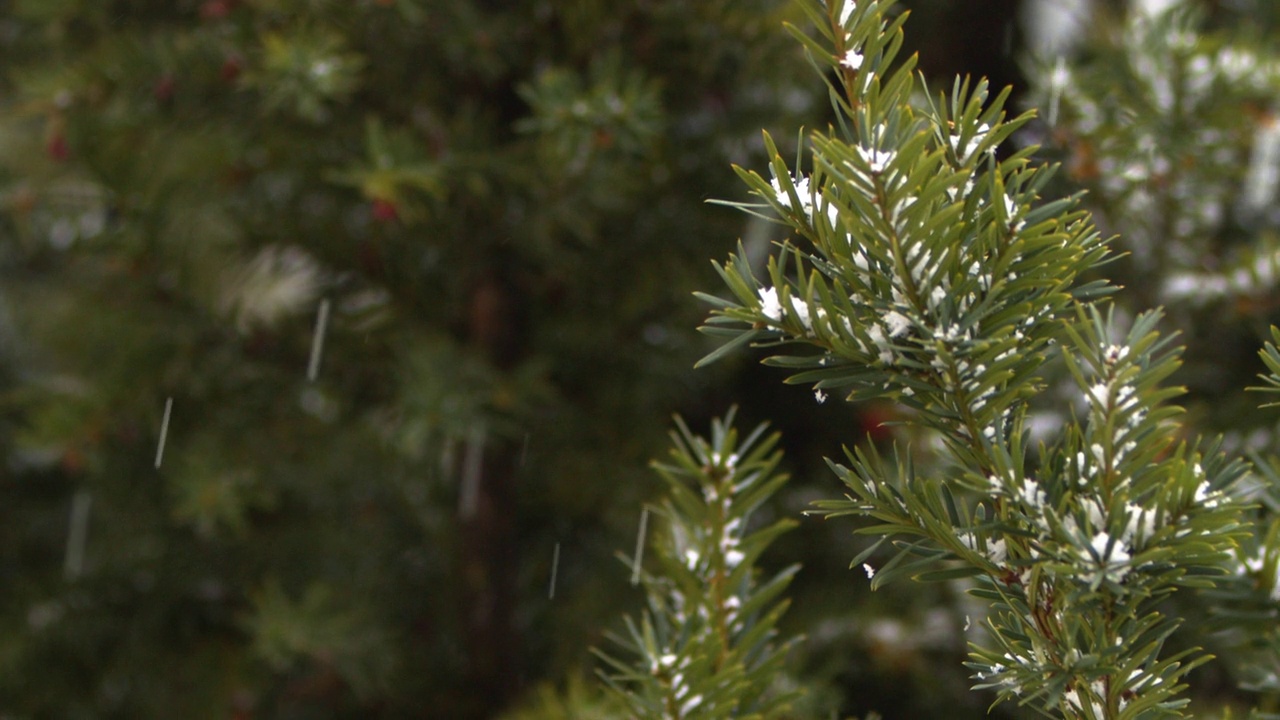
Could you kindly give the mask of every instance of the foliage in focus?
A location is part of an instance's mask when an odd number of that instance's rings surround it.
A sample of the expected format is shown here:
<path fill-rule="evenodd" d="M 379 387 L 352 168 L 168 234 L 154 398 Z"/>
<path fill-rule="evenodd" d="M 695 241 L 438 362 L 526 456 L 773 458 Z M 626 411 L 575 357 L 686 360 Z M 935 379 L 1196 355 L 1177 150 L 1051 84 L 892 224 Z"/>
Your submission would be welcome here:
<path fill-rule="evenodd" d="M 820 402 L 830 393 L 850 401 L 889 398 L 911 410 L 906 422 L 931 429 L 946 449 L 946 461 L 918 466 L 904 447 L 888 455 L 860 447 L 832 467 L 849 491 L 846 499 L 819 502 L 822 515 L 867 518 L 858 531 L 881 540 L 852 561 L 874 571 L 873 588 L 907 576 L 922 581 L 968 580 L 971 594 L 988 602 L 984 637 L 973 643 L 974 686 L 1066 719 L 1183 716 L 1187 673 L 1211 656 L 1169 642 L 1185 620 L 1168 612 L 1168 597 L 1210 591 L 1218 601 L 1248 603 L 1259 590 L 1234 580 L 1242 566 L 1235 551 L 1250 531 L 1248 467 L 1181 424 L 1181 410 L 1168 402 L 1181 391 L 1164 383 L 1177 369 L 1179 351 L 1155 329 L 1161 315 L 1149 311 L 1123 323 L 1105 298 L 1113 288 L 1085 277 L 1108 260 L 1107 248 L 1075 200 L 1042 197 L 1052 169 L 1028 161 L 1034 147 L 996 156 L 997 146 L 1031 118 L 1003 116 L 1004 95 L 990 97 L 984 82 L 957 81 L 950 95 L 933 96 L 913 74 L 913 58 L 894 65 L 905 16 L 891 14 L 893 2 L 849 2 L 803 4 L 821 39 L 794 30 L 828 83 L 838 120 L 832 128 L 809 135 L 809 167 L 788 167 L 769 140 L 771 181 L 744 169 L 738 173 L 762 202 L 738 207 L 782 222 L 798 238 L 781 243 L 762 280 L 739 254 L 718 266 L 732 299 L 702 296 L 716 307 L 703 330 L 724 340 L 704 363 L 746 345 L 771 349 L 767 363 L 787 369 L 789 382 L 811 385 Z M 1064 367 L 1074 387 L 1060 427 L 1033 439 L 1027 416 L 1056 369 Z"/>
<path fill-rule="evenodd" d="M 680 419 L 669 461 L 654 464 L 667 489 L 657 515 L 655 550 L 657 573 L 634 568 L 645 587 L 648 608 L 639 621 L 627 618 L 627 635 L 614 638 L 627 652 L 628 658 L 600 653 L 608 668 L 604 680 L 625 700 L 633 717 L 678 719 L 785 718 L 796 693 L 785 691 L 787 654 L 797 637 L 778 644 L 776 624 L 789 602 L 780 599 L 799 566 L 791 566 L 770 577 L 763 577 L 756 560 L 776 537 L 796 525 L 788 518 L 761 525 L 752 515 L 788 480 L 778 471 L 777 435 L 766 436 L 763 424 L 740 440 L 731 415 L 713 423 L 710 441 L 694 435 Z"/>
<path fill-rule="evenodd" d="M 1051 153 L 1061 153 L 1071 182 L 1089 189 L 1085 202 L 1108 233 L 1117 232 L 1116 246 L 1125 253 L 1107 272 L 1127 288 L 1115 300 L 1131 314 L 1158 303 L 1166 307 L 1165 325 L 1178 329 L 1188 343 L 1183 365 L 1172 379 L 1187 386 L 1188 423 L 1203 431 L 1223 432 L 1223 449 L 1250 457 L 1260 476 L 1249 483 L 1255 530 L 1237 549 L 1235 576 L 1223 581 L 1240 587 L 1178 599 L 1176 612 L 1201 625 L 1202 639 L 1222 659 L 1236 685 L 1275 693 L 1280 654 L 1274 629 L 1275 577 L 1272 560 L 1277 522 L 1276 415 L 1241 390 L 1264 366 L 1254 361 L 1254 349 L 1267 340 L 1266 326 L 1276 320 L 1277 189 L 1280 172 L 1274 105 L 1280 90 L 1280 55 L 1265 30 L 1276 22 L 1273 4 L 1243 3 L 1231 10 L 1181 1 L 1165 3 L 1135 3 L 1123 17 L 1102 11 L 1092 24 L 1088 42 L 1068 57 L 1038 57 L 1036 101 L 1046 110 L 1042 127 Z"/>

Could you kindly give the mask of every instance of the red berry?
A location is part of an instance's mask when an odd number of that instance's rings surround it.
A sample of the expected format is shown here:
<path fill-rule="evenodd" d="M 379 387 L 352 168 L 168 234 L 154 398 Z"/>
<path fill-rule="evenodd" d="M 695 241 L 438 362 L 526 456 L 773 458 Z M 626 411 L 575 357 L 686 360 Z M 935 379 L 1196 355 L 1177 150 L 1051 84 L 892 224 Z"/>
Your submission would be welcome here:
<path fill-rule="evenodd" d="M 55 132 L 49 139 L 46 148 L 47 153 L 50 158 L 56 161 L 62 162 L 68 159 L 70 154 L 69 147 L 65 135 L 60 132 Z"/>
<path fill-rule="evenodd" d="M 872 404 L 863 408 L 859 418 L 860 430 L 874 442 L 886 442 L 894 438 L 894 428 L 888 424 L 897 419 L 895 414 L 890 406 L 879 404 Z"/>
<path fill-rule="evenodd" d="M 153 93 L 156 100 L 162 104 L 170 102 L 174 95 L 176 84 L 172 74 L 166 73 L 157 81 L 153 87 Z"/>
<path fill-rule="evenodd" d="M 223 81 L 230 83 L 234 82 L 238 78 L 242 71 L 243 67 L 243 59 L 237 54 L 231 54 L 225 58 L 220 70 L 220 76 Z"/>
<path fill-rule="evenodd" d="M 219 20 L 224 18 L 230 13 L 230 6 L 227 0 L 206 0 L 200 5 L 199 12 L 200 17 L 205 20 Z"/>
<path fill-rule="evenodd" d="M 398 213 L 396 205 L 391 201 L 383 199 L 375 199 L 372 203 L 371 209 L 373 218 L 380 222 L 390 222 L 398 219 Z"/>
<path fill-rule="evenodd" d="M 74 475 L 82 472 L 87 464 L 84 452 L 78 447 L 73 445 L 67 447 L 64 451 L 60 461 L 61 468 L 65 473 Z"/>

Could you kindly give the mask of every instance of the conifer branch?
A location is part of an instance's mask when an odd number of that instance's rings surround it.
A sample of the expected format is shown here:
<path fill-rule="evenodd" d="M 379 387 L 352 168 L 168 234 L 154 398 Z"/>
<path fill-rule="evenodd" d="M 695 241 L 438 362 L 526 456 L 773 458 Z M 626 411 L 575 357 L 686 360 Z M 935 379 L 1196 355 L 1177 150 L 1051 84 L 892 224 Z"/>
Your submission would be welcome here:
<path fill-rule="evenodd" d="M 710 440 L 694 435 L 679 418 L 669 459 L 652 464 L 668 489 L 658 511 L 666 526 L 653 533 L 652 554 L 661 570 L 641 573 L 649 607 L 638 622 L 627 618 L 627 635 L 612 637 L 632 659 L 596 651 L 609 669 L 601 676 L 638 717 L 683 720 L 784 717 L 797 694 L 778 688 L 778 676 L 796 638 L 778 642 L 776 624 L 789 604 L 782 596 L 799 566 L 791 566 L 766 579 L 755 565 L 761 553 L 781 534 L 794 527 L 795 521 L 783 519 L 761 527 L 751 522 L 753 512 L 781 488 L 788 478 L 776 471 L 781 458 L 776 434 L 766 436 L 763 424 L 740 440 L 731 411 L 725 419 L 714 421 Z"/>
<path fill-rule="evenodd" d="M 1032 147 L 998 159 L 995 148 L 1030 120 L 1031 113 L 1007 120 L 1003 107 L 1009 91 L 992 96 L 985 81 L 957 81 L 950 95 L 934 99 L 910 61 L 888 65 L 901 42 L 903 15 L 890 20 L 893 3 L 877 0 L 823 4 L 802 0 L 821 37 L 817 40 L 792 28 L 832 86 L 838 127 L 809 135 L 809 168 L 788 168 L 766 134 L 772 180 L 737 168 L 757 202 L 740 206 L 753 213 L 775 213 L 796 237 L 782 242 L 762 279 L 735 255 L 717 266 L 734 299 L 717 301 L 704 329 L 736 348 L 746 343 L 773 351 L 765 362 L 790 371 L 789 382 L 811 384 L 816 393 L 841 392 L 849 402 L 873 398 L 896 401 L 912 410 L 911 420 L 938 433 L 949 452 L 950 466 L 919 466 L 900 448 L 888 459 L 871 448 L 856 448 L 832 467 L 850 492 L 846 499 L 818 502 L 818 514 L 868 518 L 860 532 L 892 541 L 893 554 L 875 573 L 873 588 L 906 577 L 929 582 L 971 578 L 973 595 L 989 601 L 988 642 L 973 647 L 974 685 L 1055 716 L 1093 720 L 1181 715 L 1186 673 L 1210 657 L 1196 648 L 1166 654 L 1165 642 L 1184 622 L 1165 613 L 1163 602 L 1174 593 L 1226 587 L 1236 564 L 1234 550 L 1248 533 L 1243 463 L 1188 435 L 1171 400 L 1182 390 L 1165 384 L 1178 365 L 1179 350 L 1157 332 L 1158 312 L 1142 314 L 1125 328 L 1105 299 L 1114 288 L 1082 278 L 1110 261 L 1110 250 L 1075 197 L 1047 202 L 1041 195 L 1054 169 L 1031 162 Z M 1065 426 L 1051 444 L 1031 450 L 1026 418 L 1033 397 L 1064 370 L 1075 387 Z"/>

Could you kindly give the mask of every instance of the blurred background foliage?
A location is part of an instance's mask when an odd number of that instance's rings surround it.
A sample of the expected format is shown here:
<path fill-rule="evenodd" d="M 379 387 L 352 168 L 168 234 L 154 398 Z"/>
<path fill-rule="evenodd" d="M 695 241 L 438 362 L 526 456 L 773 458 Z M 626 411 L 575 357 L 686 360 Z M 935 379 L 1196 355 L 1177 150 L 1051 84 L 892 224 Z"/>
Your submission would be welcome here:
<path fill-rule="evenodd" d="M 736 401 L 745 427 L 767 418 L 781 431 L 793 480 L 767 512 L 791 516 L 839 490 L 821 459 L 849 441 L 888 442 L 894 407 L 818 404 L 745 356 L 694 373 L 692 363 L 710 348 L 693 330 L 704 313 L 689 294 L 716 284 L 710 264 L 739 238 L 760 259 L 775 230 L 704 200 L 745 197 L 729 164 L 763 167 L 762 127 L 783 138 L 830 117 L 822 87 L 781 22 L 801 19 L 785 0 L 524 0 L 0 0 L 0 492 L 0 711 L 5 717 L 532 718 L 617 717 L 591 678 L 589 648 L 642 600 L 613 553 L 633 546 L 642 504 L 661 490 L 645 461 L 664 452 L 670 414 L 680 412 L 696 430 Z M 812 717 L 880 711 L 888 718 L 983 717 L 991 698 L 969 693 L 962 666 L 968 600 L 947 586 L 897 587 L 870 595 L 847 528 L 809 520 L 777 542 L 765 565 L 801 564 L 785 629 L 807 634 L 790 667 L 809 690 Z M 907 37 L 933 79 L 980 74 L 1025 90 L 1034 2 L 915 0 Z M 1268 0 L 1204 3 L 1212 24 L 1248 27 L 1261 45 L 1280 14 Z M 1244 349 L 1221 362 L 1239 377 L 1252 378 L 1254 355 Z M 1107 4 L 1082 42 L 1104 42 Z M 163 462 L 155 466 L 162 421 L 172 398 Z M 307 377 L 318 335 L 324 339 L 314 382 Z M 558 543 L 555 597 L 547 588 Z"/>

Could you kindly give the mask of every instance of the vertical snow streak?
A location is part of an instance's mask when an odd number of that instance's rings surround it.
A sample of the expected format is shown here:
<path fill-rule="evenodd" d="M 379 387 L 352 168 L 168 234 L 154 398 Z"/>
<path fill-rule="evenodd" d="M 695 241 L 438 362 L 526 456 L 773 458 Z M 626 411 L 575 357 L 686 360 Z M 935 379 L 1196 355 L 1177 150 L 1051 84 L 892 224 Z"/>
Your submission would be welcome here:
<path fill-rule="evenodd" d="M 317 315 L 307 373 L 308 382 L 314 382 L 317 378 L 330 311 L 330 301 L 326 298 L 321 301 Z"/>
<path fill-rule="evenodd" d="M 483 423 L 477 422 L 472 428 L 470 435 L 467 441 L 463 466 L 459 502 L 459 516 L 465 520 L 474 516 L 477 510 L 480 483 L 483 470 L 483 455 L 486 438 L 486 429 Z"/>
<path fill-rule="evenodd" d="M 1095 16 L 1094 0 L 1031 0 L 1026 6 L 1022 18 L 1022 28 L 1026 34 L 1028 48 L 1042 58 L 1051 58 L 1068 54 L 1081 43 L 1089 29 L 1091 19 Z"/>
<path fill-rule="evenodd" d="M 172 395 L 166 401 L 154 464 L 155 469 L 160 469 L 167 439 L 168 430 L 173 402 Z"/>
<path fill-rule="evenodd" d="M 553 558 L 549 589 L 549 599 L 554 599 L 555 594 L 558 566 L 560 555 L 560 543 L 558 542 L 554 545 Z"/>
<path fill-rule="evenodd" d="M 648 508 L 644 507 L 642 511 L 633 562 L 633 571 L 631 582 L 633 586 L 638 584 L 640 580 L 641 568 L 645 538 L 647 528 Z"/>
<path fill-rule="evenodd" d="M 87 537 L 87 526 L 92 497 L 87 490 L 78 490 L 72 498 L 67 544 L 64 563 L 64 579 L 73 580 L 81 574 L 83 567 L 84 554 Z"/>

